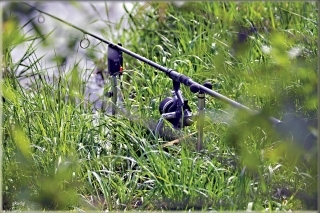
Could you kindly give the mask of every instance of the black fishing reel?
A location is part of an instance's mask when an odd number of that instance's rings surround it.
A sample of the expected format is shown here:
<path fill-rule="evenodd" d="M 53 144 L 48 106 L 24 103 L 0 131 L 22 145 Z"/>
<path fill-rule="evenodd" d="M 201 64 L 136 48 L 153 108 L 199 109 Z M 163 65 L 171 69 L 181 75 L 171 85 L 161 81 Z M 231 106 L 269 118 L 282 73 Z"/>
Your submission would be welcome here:
<path fill-rule="evenodd" d="M 179 106 L 179 100 L 177 96 L 172 96 L 174 97 L 167 97 L 163 100 L 160 103 L 159 107 L 159 111 L 163 118 L 171 123 L 175 129 L 179 129 L 184 127 L 186 126 L 190 126 L 195 122 L 192 120 L 193 116 L 191 109 L 188 104 L 188 100 L 184 100 L 182 106 Z"/>

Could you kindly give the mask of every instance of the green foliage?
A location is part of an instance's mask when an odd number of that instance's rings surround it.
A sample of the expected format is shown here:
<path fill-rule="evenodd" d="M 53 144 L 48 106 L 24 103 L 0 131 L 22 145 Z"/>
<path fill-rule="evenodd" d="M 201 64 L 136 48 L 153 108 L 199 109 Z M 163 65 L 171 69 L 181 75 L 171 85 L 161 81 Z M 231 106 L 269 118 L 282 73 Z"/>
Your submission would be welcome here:
<path fill-rule="evenodd" d="M 164 148 L 162 138 L 157 138 L 144 127 L 148 120 L 159 118 L 158 105 L 170 92 L 173 83 L 168 77 L 148 66 L 124 54 L 124 70 L 122 94 L 125 98 L 124 106 L 132 115 L 109 116 L 102 112 L 91 113 L 91 105 L 84 96 L 86 81 L 82 77 L 85 70 L 80 65 L 80 59 L 63 72 L 57 67 L 58 76 L 54 76 L 51 83 L 47 81 L 49 69 L 40 65 L 41 58 L 34 51 L 42 44 L 47 45 L 56 38 L 41 33 L 41 27 L 32 22 L 37 35 L 28 37 L 18 25 L 17 17 L 4 19 L 4 78 L 1 91 L 5 100 L 3 107 L 3 144 L 4 150 L 3 169 L 4 209 L 11 210 L 188 210 L 297 210 L 314 208 L 314 195 L 316 187 L 316 153 L 304 151 L 294 142 L 280 136 L 267 121 L 268 115 L 283 119 L 286 112 L 293 112 L 311 119 L 317 114 L 317 41 L 316 4 L 311 2 L 187 2 L 181 8 L 170 3 L 146 3 L 142 5 L 135 3 L 131 10 L 124 8 L 127 12 L 116 25 L 102 19 L 94 5 L 90 8 L 98 14 L 92 22 L 101 21 L 106 25 L 100 31 L 107 38 L 164 66 L 172 68 L 200 83 L 212 81 L 214 90 L 259 112 L 253 115 L 232 108 L 214 98 L 206 97 L 206 110 L 204 150 L 195 152 L 196 141 L 192 136 L 187 137 L 178 144 Z M 76 52 L 80 39 L 71 36 L 66 52 L 57 52 L 55 59 L 58 66 L 67 59 L 69 51 Z M 106 58 L 97 58 L 96 47 L 91 45 L 86 52 L 100 70 L 106 68 Z M 197 98 L 187 87 L 182 87 L 183 96 L 188 99 L 193 112 L 197 110 Z M 25 54 L 17 61 L 12 60 L 11 53 L 20 44 L 29 44 Z M 109 33 L 119 29 L 126 18 L 130 28 L 122 31 L 121 35 Z M 29 78 L 33 80 L 29 88 L 24 88 L 19 80 Z M 197 131 L 195 124 L 182 132 L 187 135 Z M 133 90 L 136 96 L 131 98 Z"/>

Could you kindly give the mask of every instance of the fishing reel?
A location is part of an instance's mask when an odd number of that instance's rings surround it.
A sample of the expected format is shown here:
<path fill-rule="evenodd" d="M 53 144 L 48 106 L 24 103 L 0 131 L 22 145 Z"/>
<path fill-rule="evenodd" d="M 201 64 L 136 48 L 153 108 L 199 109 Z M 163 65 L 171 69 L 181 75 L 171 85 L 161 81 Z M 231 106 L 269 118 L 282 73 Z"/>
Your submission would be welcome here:
<path fill-rule="evenodd" d="M 159 111 L 163 118 L 171 123 L 175 129 L 179 129 L 184 127 L 186 126 L 190 126 L 195 122 L 192 120 L 193 116 L 191 109 L 188 104 L 188 100 L 184 100 L 183 105 L 183 106 L 179 108 L 178 105 L 178 100 L 177 96 L 174 95 L 173 97 L 167 97 L 163 100 L 160 103 L 159 107 Z"/>
<path fill-rule="evenodd" d="M 203 140 L 203 134 L 205 110 L 205 94 L 203 90 L 198 86 L 193 83 L 190 87 L 190 91 L 193 93 L 198 93 L 198 113 L 195 115 L 193 115 L 191 109 L 188 104 L 188 100 L 184 100 L 181 93 L 180 88 L 180 83 L 173 81 L 174 89 L 173 93 L 173 97 L 167 97 L 161 101 L 159 106 L 159 110 L 161 117 L 156 128 L 155 135 L 158 136 L 160 129 L 163 124 L 163 120 L 169 121 L 172 125 L 174 129 L 180 129 L 187 126 L 191 126 L 194 122 L 194 120 L 197 120 L 198 131 L 197 146 L 197 150 L 201 151 Z M 206 82 L 202 85 L 208 89 L 212 89 L 212 85 L 210 82 Z"/>
<path fill-rule="evenodd" d="M 182 93 L 180 89 L 180 82 L 174 81 L 173 79 L 173 86 L 172 97 L 167 97 L 162 100 L 159 105 L 159 111 L 161 115 L 155 130 L 155 136 L 158 137 L 160 130 L 163 126 L 164 122 L 164 120 L 168 121 L 172 126 L 174 129 L 178 130 L 187 126 L 191 126 L 194 123 L 193 118 L 194 117 L 192 113 L 191 109 L 188 103 L 188 100 L 183 99 Z"/>

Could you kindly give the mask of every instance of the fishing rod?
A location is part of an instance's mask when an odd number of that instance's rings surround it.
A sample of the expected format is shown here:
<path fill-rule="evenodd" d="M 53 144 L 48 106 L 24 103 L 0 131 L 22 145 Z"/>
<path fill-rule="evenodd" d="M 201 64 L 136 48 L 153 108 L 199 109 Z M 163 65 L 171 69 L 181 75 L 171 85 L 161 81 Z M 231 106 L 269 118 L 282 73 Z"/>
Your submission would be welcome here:
<path fill-rule="evenodd" d="M 178 72 L 170 68 L 165 67 L 154 62 L 125 48 L 120 44 L 116 44 L 91 33 L 76 26 L 68 22 L 24 2 L 23 3 L 40 12 L 40 15 L 44 14 L 69 26 L 80 31 L 86 35 L 88 35 L 108 45 L 108 71 L 112 79 L 111 83 L 112 85 L 112 90 L 107 95 L 112 98 L 112 115 L 116 115 L 117 89 L 117 76 L 121 76 L 123 71 L 123 61 L 122 52 L 145 63 L 163 72 L 172 79 L 173 85 L 173 97 L 166 98 L 159 104 L 159 109 L 161 117 L 156 128 L 156 136 L 163 123 L 164 120 L 169 121 L 176 130 L 184 127 L 189 126 L 193 123 L 191 110 L 188 104 L 188 101 L 183 98 L 180 88 L 180 84 L 183 84 L 189 87 L 192 93 L 198 93 L 198 129 L 197 150 L 201 150 L 203 141 L 203 128 L 205 108 L 205 94 L 218 99 L 234 107 L 252 114 L 257 114 L 258 112 L 251 109 L 213 90 L 211 83 L 207 82 L 202 85 L 196 82 L 189 77 Z M 282 122 L 274 117 L 269 117 L 270 122 L 274 125 Z"/>

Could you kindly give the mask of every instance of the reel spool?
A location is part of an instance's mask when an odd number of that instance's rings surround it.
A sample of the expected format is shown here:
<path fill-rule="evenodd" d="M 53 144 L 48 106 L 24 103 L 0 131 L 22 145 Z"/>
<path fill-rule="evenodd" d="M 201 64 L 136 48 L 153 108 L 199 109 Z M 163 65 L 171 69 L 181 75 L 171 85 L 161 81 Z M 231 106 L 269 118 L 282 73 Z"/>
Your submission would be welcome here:
<path fill-rule="evenodd" d="M 180 111 L 182 110 L 178 108 L 177 102 L 177 98 L 175 97 L 168 97 L 166 98 L 160 102 L 159 107 L 159 111 L 163 118 L 170 122 L 173 126 L 174 128 L 178 129 L 182 128 L 186 126 L 191 126 L 194 122 L 192 119 L 193 116 L 190 108 L 188 104 L 188 100 L 184 100 L 183 107 L 182 106 L 183 113 Z M 178 116 L 179 112 L 183 114 L 183 118 L 181 119 L 179 115 Z"/>

